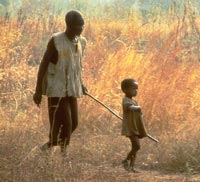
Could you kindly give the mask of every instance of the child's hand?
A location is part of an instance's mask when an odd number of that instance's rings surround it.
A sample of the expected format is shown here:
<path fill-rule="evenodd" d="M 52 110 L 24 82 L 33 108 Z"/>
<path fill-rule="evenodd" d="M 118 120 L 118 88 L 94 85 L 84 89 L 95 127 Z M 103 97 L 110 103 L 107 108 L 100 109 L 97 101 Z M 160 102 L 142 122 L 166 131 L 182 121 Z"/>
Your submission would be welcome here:
<path fill-rule="evenodd" d="M 136 110 L 140 112 L 141 112 L 141 107 L 139 106 L 137 106 Z"/>
<path fill-rule="evenodd" d="M 140 106 L 137 107 L 139 108 L 134 111 L 140 112 L 138 113 L 142 115 L 142 110 Z"/>

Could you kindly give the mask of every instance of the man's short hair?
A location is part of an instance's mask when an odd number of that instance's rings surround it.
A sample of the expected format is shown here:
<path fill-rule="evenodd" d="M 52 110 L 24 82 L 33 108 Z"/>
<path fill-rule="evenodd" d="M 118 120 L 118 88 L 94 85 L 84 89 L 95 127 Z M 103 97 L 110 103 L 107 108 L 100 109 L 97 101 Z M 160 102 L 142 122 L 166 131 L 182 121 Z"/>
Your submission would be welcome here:
<path fill-rule="evenodd" d="M 127 88 L 134 82 L 136 86 L 137 85 L 138 85 L 136 81 L 137 80 L 135 80 L 131 78 L 126 78 L 128 79 L 124 79 L 121 83 L 121 90 L 123 91 Z"/>
<path fill-rule="evenodd" d="M 83 24 L 84 22 L 82 15 L 79 11 L 72 10 L 68 12 L 65 16 L 65 21 L 67 26 L 72 26 L 74 24 L 78 23 L 78 20 L 79 22 L 81 18 L 83 20 Z"/>

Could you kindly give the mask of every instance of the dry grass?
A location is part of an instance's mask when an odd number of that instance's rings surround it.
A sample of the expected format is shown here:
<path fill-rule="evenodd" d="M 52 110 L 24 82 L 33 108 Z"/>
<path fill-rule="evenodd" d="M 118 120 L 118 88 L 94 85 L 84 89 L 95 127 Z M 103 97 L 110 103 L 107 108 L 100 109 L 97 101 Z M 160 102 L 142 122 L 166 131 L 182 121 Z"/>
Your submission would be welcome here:
<path fill-rule="evenodd" d="M 84 79 L 90 93 L 121 114 L 121 100 L 123 96 L 120 90 L 120 81 L 127 77 L 133 77 L 139 81 L 139 94 L 137 98 L 143 109 L 145 121 L 150 134 L 157 137 L 160 141 L 159 145 L 151 142 L 147 139 L 142 140 L 142 148 L 138 155 L 137 165 L 144 173 L 137 175 L 125 172 L 120 164 L 130 148 L 127 139 L 120 136 L 121 122 L 96 103 L 85 96 L 79 103 L 80 107 L 80 120 L 79 127 L 73 135 L 66 159 L 61 157 L 58 147 L 49 154 L 41 153 L 38 147 L 47 140 L 48 132 L 48 122 L 45 99 L 40 110 L 35 107 L 32 100 L 36 78 L 38 62 L 41 58 L 47 42 L 51 34 L 56 31 L 62 31 L 64 27 L 59 18 L 55 17 L 53 24 L 47 20 L 24 20 L 20 22 L 11 19 L 9 23 L 1 19 L 0 35 L 1 39 L 0 46 L 0 95 L 1 99 L 0 112 L 0 176 L 3 181 L 34 181 L 92 181 L 142 181 L 146 182 L 173 181 L 200 181 L 199 177 L 194 175 L 200 171 L 199 151 L 200 147 L 198 139 L 200 131 L 198 121 L 200 117 L 199 77 L 200 67 L 199 56 L 198 27 L 195 22 L 199 21 L 198 16 L 194 21 L 190 21 L 190 16 L 185 14 L 183 19 L 175 19 L 173 24 L 154 22 L 143 25 L 141 21 L 134 18 L 134 24 L 131 18 L 125 22 L 118 20 L 112 22 L 88 20 L 84 34 L 88 39 L 87 53 L 84 62 Z"/>

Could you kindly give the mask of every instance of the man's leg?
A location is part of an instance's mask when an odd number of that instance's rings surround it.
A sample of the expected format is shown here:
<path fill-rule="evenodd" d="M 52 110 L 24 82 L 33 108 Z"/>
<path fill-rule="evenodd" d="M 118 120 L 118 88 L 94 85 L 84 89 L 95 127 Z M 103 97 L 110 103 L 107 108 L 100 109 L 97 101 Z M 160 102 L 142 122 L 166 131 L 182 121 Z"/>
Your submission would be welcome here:
<path fill-rule="evenodd" d="M 71 107 L 69 99 L 69 97 L 65 97 L 64 99 L 64 103 L 63 101 L 61 107 L 62 123 L 60 137 L 61 152 L 62 151 L 64 152 L 66 150 L 66 146 L 69 145 L 71 135 L 72 131 L 72 126 L 71 111 Z"/>
<path fill-rule="evenodd" d="M 69 99 L 71 108 L 71 112 L 72 124 L 72 132 L 74 132 L 78 125 L 78 109 L 77 98 L 71 97 Z"/>
<path fill-rule="evenodd" d="M 58 143 L 58 139 L 59 131 L 61 124 L 60 116 L 61 116 L 60 106 L 62 99 L 63 98 L 53 97 L 49 97 L 48 100 L 48 110 L 50 126 L 49 135 L 49 141 L 43 145 L 41 146 L 41 150 L 45 151 L 45 150 L 49 149 L 53 146 L 56 146 Z"/>
<path fill-rule="evenodd" d="M 62 112 L 62 107 L 63 99 L 65 98 L 51 97 L 49 98 L 48 99 L 48 106 L 49 114 L 50 128 L 49 137 L 49 141 L 52 146 L 54 145 L 58 145 L 58 140 L 59 130 L 61 126 Z"/>

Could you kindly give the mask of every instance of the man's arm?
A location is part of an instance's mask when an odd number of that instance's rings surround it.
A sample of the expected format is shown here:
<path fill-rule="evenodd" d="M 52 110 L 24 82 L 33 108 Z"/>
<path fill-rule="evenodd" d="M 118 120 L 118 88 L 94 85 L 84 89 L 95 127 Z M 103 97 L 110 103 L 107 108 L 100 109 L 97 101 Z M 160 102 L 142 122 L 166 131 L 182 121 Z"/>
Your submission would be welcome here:
<path fill-rule="evenodd" d="M 45 52 L 39 67 L 39 69 L 37 77 L 37 81 L 36 85 L 35 94 L 33 95 L 33 99 L 35 103 L 39 106 L 41 102 L 42 96 L 42 90 L 43 80 L 49 64 L 49 62 L 53 62 L 51 63 L 56 64 L 58 59 L 58 53 L 55 47 L 54 41 L 53 38 L 51 38 L 47 46 L 47 48 Z"/>
<path fill-rule="evenodd" d="M 81 36 L 80 42 L 81 41 L 82 52 L 82 56 L 84 56 L 85 51 L 86 47 L 87 41 L 85 37 Z M 82 90 L 84 95 L 87 95 L 88 91 L 86 87 L 83 82 L 82 77 L 81 76 Z M 81 58 L 83 59 L 83 57 Z"/>

